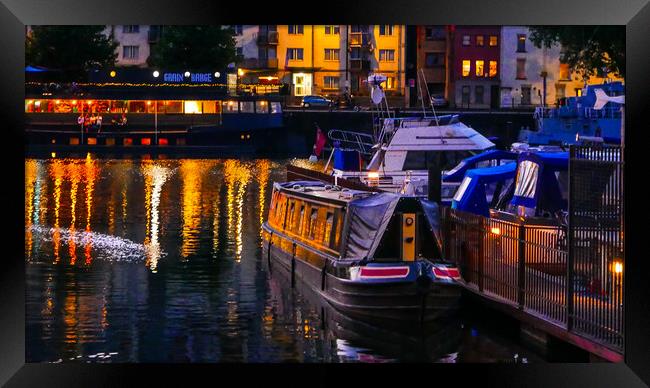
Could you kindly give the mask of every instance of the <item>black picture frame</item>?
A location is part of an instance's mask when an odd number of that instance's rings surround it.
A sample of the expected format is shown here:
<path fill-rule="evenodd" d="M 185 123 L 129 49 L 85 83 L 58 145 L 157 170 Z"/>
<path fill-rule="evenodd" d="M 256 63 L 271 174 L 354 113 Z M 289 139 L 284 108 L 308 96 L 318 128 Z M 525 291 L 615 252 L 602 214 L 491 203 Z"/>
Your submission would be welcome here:
<path fill-rule="evenodd" d="M 650 127 L 644 117 L 650 110 L 650 5 L 647 0 L 630 0 L 623 3 L 610 0 L 551 0 L 449 1 L 381 0 L 309 2 L 271 2 L 256 4 L 194 0 L 175 1 L 75 0 L 49 1 L 23 0 L 3 0 L 0 10 L 0 43 L 3 53 L 0 63 L 0 104 L 3 120 L 2 145 L 4 186 L 0 193 L 6 211 L 3 215 L 5 227 L 0 275 L 0 382 L 12 386 L 67 386 L 184 384 L 203 380 L 212 384 L 239 384 L 303 385 L 414 384 L 465 384 L 473 382 L 488 386 L 537 386 L 632 387 L 650 384 L 650 273 L 644 247 L 647 206 L 644 180 L 648 176 L 643 147 Z M 24 162 L 24 41 L 26 25 L 62 24 L 230 24 L 238 22 L 286 24 L 296 21 L 321 24 L 334 22 L 344 24 L 391 23 L 395 24 L 574 25 L 626 25 L 626 140 L 625 189 L 626 211 L 625 364 L 472 365 L 385 365 L 380 367 L 364 365 L 169 365 L 25 364 L 25 275 L 23 214 Z"/>

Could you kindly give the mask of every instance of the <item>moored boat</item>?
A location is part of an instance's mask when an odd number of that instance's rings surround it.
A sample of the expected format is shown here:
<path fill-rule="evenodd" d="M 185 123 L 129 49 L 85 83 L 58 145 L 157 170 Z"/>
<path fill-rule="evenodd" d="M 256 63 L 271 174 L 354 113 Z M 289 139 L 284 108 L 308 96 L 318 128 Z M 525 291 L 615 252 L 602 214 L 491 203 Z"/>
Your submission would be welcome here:
<path fill-rule="evenodd" d="M 356 318 L 387 322 L 428 322 L 447 316 L 456 309 L 460 293 L 460 277 L 457 267 L 443 260 L 437 203 L 421 198 L 390 193 L 349 190 L 312 181 L 295 181 L 284 183 L 275 183 L 267 222 L 263 224 L 264 254 L 272 272 L 277 268 L 291 272 L 291 282 L 302 281 L 319 294 L 336 309 Z"/>

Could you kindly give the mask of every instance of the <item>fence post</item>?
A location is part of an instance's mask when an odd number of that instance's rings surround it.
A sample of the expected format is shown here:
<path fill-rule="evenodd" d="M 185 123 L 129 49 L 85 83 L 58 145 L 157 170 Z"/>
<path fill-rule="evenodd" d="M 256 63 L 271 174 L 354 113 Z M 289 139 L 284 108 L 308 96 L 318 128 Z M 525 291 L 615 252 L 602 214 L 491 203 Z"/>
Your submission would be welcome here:
<path fill-rule="evenodd" d="M 525 252 L 526 244 L 525 225 L 525 221 L 520 221 L 518 229 L 518 300 L 519 308 L 523 309 L 525 302 Z"/>
<path fill-rule="evenodd" d="M 566 293 L 565 297 L 566 303 L 566 325 L 568 331 L 572 331 L 573 327 L 574 303 L 573 304 L 574 284 L 574 276 L 573 269 L 574 265 L 573 232 L 573 206 L 574 201 L 573 197 L 574 193 L 573 187 L 574 183 L 572 174 L 573 162 L 576 152 L 575 146 L 570 146 L 570 152 L 568 174 L 568 180 L 569 184 L 568 191 L 568 209 L 567 232 L 567 260 Z"/>
<path fill-rule="evenodd" d="M 484 263 L 485 259 L 484 250 L 484 238 L 485 234 L 484 227 L 484 219 L 481 215 L 478 218 L 478 226 L 477 230 L 478 242 L 478 283 L 479 291 L 483 293 L 484 283 Z"/>

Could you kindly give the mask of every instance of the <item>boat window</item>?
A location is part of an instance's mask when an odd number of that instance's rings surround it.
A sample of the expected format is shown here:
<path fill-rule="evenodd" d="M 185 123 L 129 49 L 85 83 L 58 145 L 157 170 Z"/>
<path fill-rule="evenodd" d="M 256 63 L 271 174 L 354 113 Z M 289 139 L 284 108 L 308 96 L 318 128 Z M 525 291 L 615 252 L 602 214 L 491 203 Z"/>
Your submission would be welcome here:
<path fill-rule="evenodd" d="M 297 200 L 293 199 L 289 201 L 289 212 L 287 213 L 287 217 L 289 220 L 289 225 L 287 225 L 287 229 L 292 230 L 293 230 L 293 224 L 295 220 L 296 216 L 294 211 L 296 206 L 296 201 Z"/>
<path fill-rule="evenodd" d="M 461 200 L 468 186 L 471 181 L 471 177 L 466 176 L 461 183 L 461 184 L 457 190 L 456 194 L 454 195 L 453 200 L 457 202 Z"/>
<path fill-rule="evenodd" d="M 281 103 L 279 102 L 272 102 L 270 103 L 271 109 L 271 113 L 273 114 L 277 113 L 281 113 Z"/>
<path fill-rule="evenodd" d="M 238 111 L 238 105 L 237 101 L 231 101 L 223 101 L 222 104 L 222 109 L 223 113 L 237 113 Z"/>
<path fill-rule="evenodd" d="M 310 217 L 309 222 L 308 235 L 310 239 L 314 239 L 316 234 L 317 224 L 318 212 L 318 208 L 312 207 L 310 211 Z"/>
<path fill-rule="evenodd" d="M 325 233 L 324 236 L 324 245 L 329 246 L 330 246 L 331 237 L 333 226 L 334 217 L 334 213 L 332 211 L 328 211 L 326 215 Z"/>
<path fill-rule="evenodd" d="M 261 101 L 256 101 L 255 103 L 255 107 L 256 113 L 262 114 L 267 113 L 268 113 L 268 102 L 263 100 Z"/>
<path fill-rule="evenodd" d="M 304 219 L 305 206 L 303 202 L 300 207 L 300 210 L 298 222 L 296 230 L 296 233 L 300 235 L 302 232 L 302 227 Z"/>
<path fill-rule="evenodd" d="M 404 164 L 403 170 L 426 170 L 427 166 L 426 153 L 423 151 L 408 151 Z"/>
<path fill-rule="evenodd" d="M 535 194 L 539 171 L 539 165 L 529 160 L 524 160 L 518 165 L 516 184 L 514 196 L 533 198 Z"/>
<path fill-rule="evenodd" d="M 254 102 L 252 101 L 240 101 L 240 106 L 241 104 L 240 111 L 243 113 L 254 113 Z"/>

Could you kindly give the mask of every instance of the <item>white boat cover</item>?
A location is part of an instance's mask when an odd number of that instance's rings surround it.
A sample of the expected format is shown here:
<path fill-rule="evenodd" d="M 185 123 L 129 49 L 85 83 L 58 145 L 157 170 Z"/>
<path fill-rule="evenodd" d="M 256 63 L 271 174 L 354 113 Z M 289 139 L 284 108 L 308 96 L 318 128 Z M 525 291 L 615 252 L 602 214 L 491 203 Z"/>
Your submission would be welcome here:
<path fill-rule="evenodd" d="M 349 222 L 343 234 L 343 238 L 342 243 L 344 248 L 342 258 L 355 260 L 366 259 L 371 259 L 375 252 L 390 220 L 396 206 L 399 200 L 400 195 L 392 193 L 381 193 L 364 198 L 351 201 L 348 206 Z"/>

